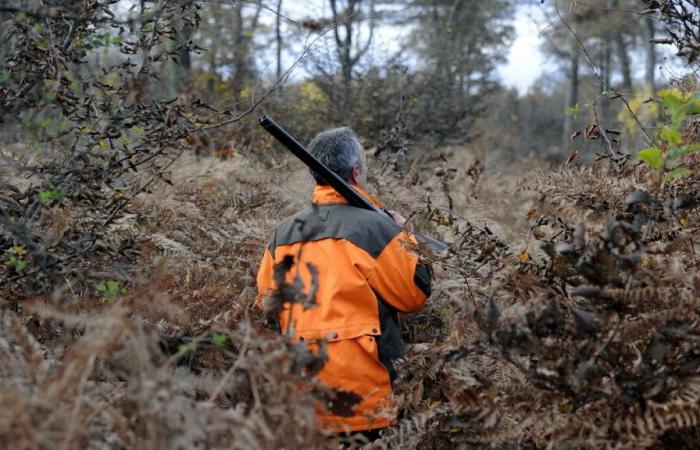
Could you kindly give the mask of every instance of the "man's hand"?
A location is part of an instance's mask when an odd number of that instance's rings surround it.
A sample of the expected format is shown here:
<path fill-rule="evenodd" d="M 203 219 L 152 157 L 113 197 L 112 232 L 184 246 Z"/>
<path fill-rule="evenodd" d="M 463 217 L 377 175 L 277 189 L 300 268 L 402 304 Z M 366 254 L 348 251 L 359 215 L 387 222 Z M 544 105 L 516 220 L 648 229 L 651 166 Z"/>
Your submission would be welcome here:
<path fill-rule="evenodd" d="M 411 232 L 413 232 L 413 225 L 405 218 L 399 213 L 395 211 L 391 210 L 390 210 L 388 211 L 387 211 L 392 218 L 395 222 L 398 225 L 405 230 Z"/>

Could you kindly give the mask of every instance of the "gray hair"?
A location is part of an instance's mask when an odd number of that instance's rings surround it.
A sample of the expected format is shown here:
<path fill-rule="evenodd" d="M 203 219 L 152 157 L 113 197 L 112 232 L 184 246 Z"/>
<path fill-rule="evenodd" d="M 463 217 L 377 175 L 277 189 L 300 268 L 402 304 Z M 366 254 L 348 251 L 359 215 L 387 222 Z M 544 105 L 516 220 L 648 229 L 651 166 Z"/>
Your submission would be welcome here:
<path fill-rule="evenodd" d="M 311 141 L 308 146 L 308 151 L 317 158 L 332 171 L 345 180 L 349 180 L 353 167 L 364 164 L 364 154 L 362 147 L 356 134 L 351 128 L 343 127 L 324 131 L 316 135 Z M 326 183 L 312 171 L 311 174 L 319 186 Z"/>

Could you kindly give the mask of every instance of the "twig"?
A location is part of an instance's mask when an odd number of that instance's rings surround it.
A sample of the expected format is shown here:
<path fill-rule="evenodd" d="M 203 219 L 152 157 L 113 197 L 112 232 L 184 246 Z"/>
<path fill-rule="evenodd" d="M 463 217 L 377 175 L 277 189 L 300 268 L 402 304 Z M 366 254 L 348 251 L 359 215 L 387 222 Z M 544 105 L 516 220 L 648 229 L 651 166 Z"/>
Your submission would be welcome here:
<path fill-rule="evenodd" d="M 598 98 L 592 104 L 596 126 L 598 127 L 598 130 L 601 135 L 602 136 L 609 154 L 610 160 L 610 164 L 613 164 L 614 158 L 615 157 L 614 152 L 611 141 L 610 141 L 604 128 L 601 124 L 598 115 L 597 108 L 597 104 Z"/>
<path fill-rule="evenodd" d="M 649 144 L 656 147 L 656 143 L 648 134 L 647 129 L 643 125 L 636 114 L 634 113 L 624 95 L 620 93 L 613 88 L 611 90 L 614 94 L 613 98 L 620 98 L 626 107 L 628 111 L 632 117 L 636 122 L 641 129 L 644 136 Z"/>

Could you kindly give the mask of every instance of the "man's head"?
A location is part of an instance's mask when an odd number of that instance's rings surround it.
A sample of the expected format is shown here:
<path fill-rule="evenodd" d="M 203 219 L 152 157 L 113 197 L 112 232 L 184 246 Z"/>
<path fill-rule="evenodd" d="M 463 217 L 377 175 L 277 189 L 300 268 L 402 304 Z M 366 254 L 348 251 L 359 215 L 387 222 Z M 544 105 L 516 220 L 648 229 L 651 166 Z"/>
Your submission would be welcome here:
<path fill-rule="evenodd" d="M 353 130 L 347 127 L 325 130 L 315 136 L 308 145 L 308 151 L 318 159 L 332 171 L 345 180 L 360 187 L 365 188 L 367 173 L 367 164 L 365 154 L 357 136 Z M 312 175 L 319 186 L 325 183 L 312 171 Z"/>

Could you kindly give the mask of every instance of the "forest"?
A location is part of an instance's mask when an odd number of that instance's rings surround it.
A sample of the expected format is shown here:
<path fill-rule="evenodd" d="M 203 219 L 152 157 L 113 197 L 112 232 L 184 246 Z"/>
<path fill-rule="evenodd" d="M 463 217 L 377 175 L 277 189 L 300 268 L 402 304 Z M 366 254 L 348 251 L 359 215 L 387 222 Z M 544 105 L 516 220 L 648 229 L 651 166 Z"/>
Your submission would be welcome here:
<path fill-rule="evenodd" d="M 0 449 L 227 449 L 697 449 L 700 441 L 700 1 L 691 0 L 0 0 Z M 432 270 L 432 292 L 423 310 L 400 316 L 400 333 L 406 345 L 392 390 L 398 420 L 375 439 L 331 432 L 317 421 L 319 405 L 333 403 L 351 412 L 358 400 L 328 387 L 316 377 L 328 362 L 324 341 L 314 346 L 273 329 L 257 304 L 256 274 L 275 226 L 311 203 L 314 182 L 306 167 L 257 124 L 263 114 L 273 118 L 304 144 L 325 129 L 346 126 L 357 132 L 368 161 L 368 191 L 405 216 L 416 229 L 448 244 L 443 254 L 412 248 Z M 314 301 L 314 286 L 293 284 L 278 295 L 286 302 Z"/>

